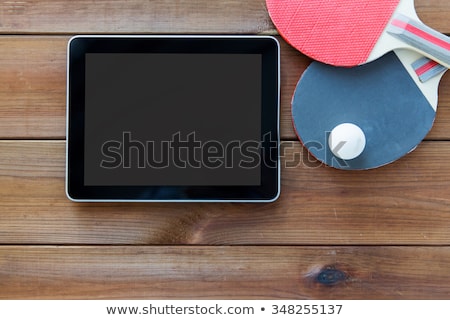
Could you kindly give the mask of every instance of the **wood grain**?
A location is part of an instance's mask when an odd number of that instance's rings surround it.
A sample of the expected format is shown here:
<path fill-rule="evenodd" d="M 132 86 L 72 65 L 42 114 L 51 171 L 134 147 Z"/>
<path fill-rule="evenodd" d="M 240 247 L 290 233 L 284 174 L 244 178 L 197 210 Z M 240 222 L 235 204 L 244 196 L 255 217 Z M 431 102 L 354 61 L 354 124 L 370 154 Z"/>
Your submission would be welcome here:
<path fill-rule="evenodd" d="M 264 299 L 449 299 L 450 288 L 450 75 L 445 75 L 441 83 L 438 112 L 434 128 L 417 150 L 391 165 L 366 172 L 345 172 L 324 167 L 312 160 L 296 140 L 290 114 L 290 102 L 296 83 L 311 61 L 281 40 L 281 130 L 283 141 L 282 196 L 272 204 L 72 203 L 64 194 L 65 152 L 66 45 L 71 34 L 184 34 L 188 33 L 245 34 L 277 34 L 266 10 L 264 0 L 156 0 L 148 1 L 76 0 L 14 0 L 0 2 L 0 299 Z M 415 0 L 418 14 L 426 24 L 444 33 L 450 34 L 450 2 L 446 0 Z"/>
<path fill-rule="evenodd" d="M 104 0 L 100 1 L 40 0 L 29 0 L 25 1 L 3 1 L 0 7 L 0 33 L 12 34 L 27 33 L 53 34 L 58 33 L 274 33 L 275 29 L 269 18 L 264 0 L 217 0 L 213 1 L 199 0 L 183 0 L 171 1 L 167 0 L 141 1 L 136 0 L 120 1 Z M 417 0 L 416 5 L 418 13 L 425 23 L 444 33 L 449 33 L 448 14 L 450 10 L 450 4 L 444 0 Z"/>
<path fill-rule="evenodd" d="M 0 54 L 2 61 L 0 65 L 0 117 L 1 121 L 0 132 L 0 137 L 19 138 L 61 138 L 65 136 L 66 62 L 66 55 L 67 37 L 18 37 L 0 36 Z"/>
<path fill-rule="evenodd" d="M 26 33 L 54 34 L 59 33 L 76 33 L 80 34 L 95 33 L 250 33 L 273 32 L 273 26 L 267 13 L 264 0 L 247 0 L 205 1 L 179 0 L 175 1 L 165 0 L 141 1 L 136 0 L 122 1 L 114 1 L 110 0 L 94 1 L 84 0 L 80 1 L 58 0 L 30 0 L 26 1 L 4 1 L 0 8 L 0 32 L 9 34 Z"/>
<path fill-rule="evenodd" d="M 19 299 L 207 299 L 347 299 L 447 299 L 450 295 L 450 247 L 431 248 L 423 247 L 297 247 L 146 247 L 32 247 L 14 246 L 0 248 L 0 298 Z"/>
<path fill-rule="evenodd" d="M 0 41 L 0 55 L 2 59 L 0 66 L 0 118 L 2 122 L 0 129 L 0 137 L 5 139 L 18 138 L 64 139 L 65 135 L 66 63 L 66 48 L 69 37 L 59 36 L 46 37 L 28 36 L 1 36 Z M 291 47 L 279 37 L 281 44 L 281 134 L 283 139 L 296 140 L 291 118 L 291 100 L 295 87 L 303 72 L 311 61 Z M 439 104 L 435 125 L 426 139 L 439 140 L 450 139 L 450 105 L 450 75 L 446 74 L 441 82 Z"/>
<path fill-rule="evenodd" d="M 345 172 L 321 166 L 316 162 L 307 159 L 307 154 L 298 142 L 283 146 L 282 194 L 279 200 L 271 204 L 154 204 L 72 203 L 66 197 L 64 191 L 65 146 L 63 141 L 0 141 L 0 243 L 7 244 L 220 244 L 233 244 L 340 245 L 345 244 L 396 245 L 450 245 L 450 199 L 447 194 L 450 187 L 450 142 L 424 142 L 416 151 L 395 163 L 379 169 L 365 172 Z"/>

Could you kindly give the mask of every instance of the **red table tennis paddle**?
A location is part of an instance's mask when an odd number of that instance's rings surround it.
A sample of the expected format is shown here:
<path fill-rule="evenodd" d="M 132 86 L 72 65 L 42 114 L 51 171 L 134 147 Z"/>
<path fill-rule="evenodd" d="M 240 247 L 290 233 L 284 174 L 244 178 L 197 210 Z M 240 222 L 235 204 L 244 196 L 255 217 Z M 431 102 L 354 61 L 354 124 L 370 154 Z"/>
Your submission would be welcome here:
<path fill-rule="evenodd" d="M 358 170 L 376 168 L 395 161 L 415 149 L 432 127 L 435 117 L 437 105 L 437 89 L 443 73 L 440 66 L 429 68 L 433 63 L 410 50 L 400 49 L 389 53 L 370 63 L 352 68 L 336 67 L 313 61 L 303 74 L 296 88 L 292 102 L 292 116 L 297 135 L 313 156 L 329 166 L 349 170 Z M 422 83 L 417 76 L 422 77 Z"/>
<path fill-rule="evenodd" d="M 419 19 L 416 13 L 413 0 L 385 0 L 381 1 L 367 0 L 266 0 L 267 7 L 271 18 L 281 35 L 295 48 L 314 59 L 329 64 L 337 66 L 357 66 L 375 60 L 390 51 L 400 48 L 412 49 L 450 69 L 450 38 L 424 25 Z"/>

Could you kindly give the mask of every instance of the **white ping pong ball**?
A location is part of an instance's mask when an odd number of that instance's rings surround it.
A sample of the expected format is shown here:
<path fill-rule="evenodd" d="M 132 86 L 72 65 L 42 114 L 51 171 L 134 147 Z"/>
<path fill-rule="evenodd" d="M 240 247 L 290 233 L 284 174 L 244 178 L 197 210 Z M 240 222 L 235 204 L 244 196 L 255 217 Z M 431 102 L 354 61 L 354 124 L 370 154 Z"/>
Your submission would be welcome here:
<path fill-rule="evenodd" d="M 350 160 L 354 159 L 360 155 L 363 151 L 365 147 L 366 143 L 365 135 L 361 128 L 354 124 L 350 123 L 344 123 L 335 127 L 331 132 L 329 136 L 328 142 L 330 149 L 335 156 L 341 159 L 346 160 Z"/>

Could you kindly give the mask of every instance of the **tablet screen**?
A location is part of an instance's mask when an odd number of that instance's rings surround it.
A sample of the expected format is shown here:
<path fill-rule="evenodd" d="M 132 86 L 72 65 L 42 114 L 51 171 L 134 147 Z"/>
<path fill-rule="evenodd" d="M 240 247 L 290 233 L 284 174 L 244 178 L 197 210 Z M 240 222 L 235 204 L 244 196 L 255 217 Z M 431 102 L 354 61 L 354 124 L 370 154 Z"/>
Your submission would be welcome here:
<path fill-rule="evenodd" d="M 86 56 L 85 111 L 85 166 L 84 179 L 85 185 L 198 185 L 202 186 L 241 185 L 261 185 L 260 150 L 261 122 L 261 54 L 226 54 L 90 53 Z"/>
<path fill-rule="evenodd" d="M 265 202 L 275 200 L 279 194 L 279 47 L 277 39 L 267 36 L 75 36 L 68 43 L 67 117 L 67 160 L 66 191 L 69 199 L 76 201 L 214 201 Z"/>

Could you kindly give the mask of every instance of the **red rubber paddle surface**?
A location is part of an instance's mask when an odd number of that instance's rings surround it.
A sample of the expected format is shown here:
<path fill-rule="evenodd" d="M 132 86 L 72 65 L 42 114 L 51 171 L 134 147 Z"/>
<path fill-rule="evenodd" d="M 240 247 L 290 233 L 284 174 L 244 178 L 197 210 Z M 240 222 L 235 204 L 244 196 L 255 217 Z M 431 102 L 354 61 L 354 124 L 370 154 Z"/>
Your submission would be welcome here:
<path fill-rule="evenodd" d="M 400 0 L 385 0 L 381 1 L 369 0 L 266 0 L 267 7 L 271 18 L 282 37 L 295 48 L 312 58 L 325 63 L 337 66 L 355 66 L 365 63 L 377 41 L 388 23 Z"/>

